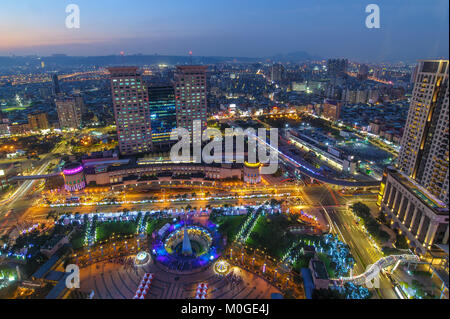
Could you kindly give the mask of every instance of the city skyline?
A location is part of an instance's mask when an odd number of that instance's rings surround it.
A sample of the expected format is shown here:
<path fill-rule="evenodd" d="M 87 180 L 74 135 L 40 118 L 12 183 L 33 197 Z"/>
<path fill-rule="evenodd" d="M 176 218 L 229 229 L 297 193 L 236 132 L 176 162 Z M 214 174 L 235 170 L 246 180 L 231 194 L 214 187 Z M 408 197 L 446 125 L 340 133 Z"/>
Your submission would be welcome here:
<path fill-rule="evenodd" d="M 375 3 L 351 0 L 255 0 L 239 1 L 173 0 L 169 1 L 67 0 L 2 0 L 0 12 L 0 299 L 171 299 L 169 307 L 158 301 L 147 309 L 189 315 L 229 314 L 233 318 L 246 314 L 279 317 L 284 303 L 271 303 L 272 299 L 340 299 L 344 300 L 423 299 L 449 299 L 449 115 L 448 0 L 379 0 Z M 197 299 L 209 299 L 208 306 L 198 306 Z"/>
<path fill-rule="evenodd" d="M 315 57 L 345 57 L 362 61 L 417 60 L 424 57 L 439 58 L 448 56 L 448 1 L 435 1 L 424 3 L 416 0 L 413 6 L 410 1 L 392 4 L 386 1 L 379 1 L 381 20 L 380 29 L 368 29 L 365 25 L 367 3 L 337 3 L 326 0 L 317 1 L 313 4 L 303 1 L 283 0 L 274 6 L 268 1 L 251 2 L 243 4 L 232 1 L 226 4 L 197 1 L 195 6 L 179 1 L 169 4 L 138 3 L 134 1 L 126 6 L 115 1 L 93 3 L 81 0 L 76 3 L 80 8 L 80 29 L 67 29 L 64 23 L 66 18 L 65 7 L 67 3 L 50 4 L 43 0 L 39 4 L 24 1 L 19 5 L 8 0 L 0 5 L 0 29 L 9 31 L 0 33 L 0 56 L 11 55 L 48 55 L 59 53 L 77 56 L 106 55 L 123 53 L 134 54 L 187 55 L 190 50 L 196 56 L 227 56 L 264 58 L 299 51 L 304 51 Z M 127 21 L 126 28 L 116 21 Z"/>

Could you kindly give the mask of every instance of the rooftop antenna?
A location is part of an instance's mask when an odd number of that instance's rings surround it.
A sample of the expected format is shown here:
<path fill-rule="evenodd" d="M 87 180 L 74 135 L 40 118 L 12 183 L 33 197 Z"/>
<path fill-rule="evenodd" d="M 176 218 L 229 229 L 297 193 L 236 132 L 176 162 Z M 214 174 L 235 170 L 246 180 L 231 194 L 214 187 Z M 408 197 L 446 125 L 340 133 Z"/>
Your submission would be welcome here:
<path fill-rule="evenodd" d="M 192 58 L 193 52 L 191 51 L 189 51 L 189 57 L 190 57 L 189 61 L 192 66 L 193 64 L 193 56 Z"/>

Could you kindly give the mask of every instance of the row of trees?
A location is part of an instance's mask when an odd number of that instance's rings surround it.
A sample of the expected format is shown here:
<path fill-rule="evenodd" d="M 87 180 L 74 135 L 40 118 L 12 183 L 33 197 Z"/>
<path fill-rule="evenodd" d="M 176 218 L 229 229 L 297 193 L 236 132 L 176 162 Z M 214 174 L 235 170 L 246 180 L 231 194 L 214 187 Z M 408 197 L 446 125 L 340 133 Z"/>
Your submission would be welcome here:
<path fill-rule="evenodd" d="M 381 229 L 381 223 L 372 216 L 370 212 L 370 208 L 366 205 L 360 202 L 352 204 L 351 208 L 354 213 L 363 220 L 363 222 L 367 230 L 378 242 L 382 243 L 386 242 L 389 238 L 389 234 Z"/>

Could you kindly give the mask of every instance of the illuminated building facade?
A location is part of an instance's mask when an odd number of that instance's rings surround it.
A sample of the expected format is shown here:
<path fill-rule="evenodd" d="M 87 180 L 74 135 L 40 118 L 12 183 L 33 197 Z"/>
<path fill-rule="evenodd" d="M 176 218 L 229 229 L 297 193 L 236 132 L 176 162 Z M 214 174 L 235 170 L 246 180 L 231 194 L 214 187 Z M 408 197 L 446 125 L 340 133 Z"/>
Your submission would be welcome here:
<path fill-rule="evenodd" d="M 324 102 L 323 107 L 322 117 L 324 117 L 333 121 L 337 121 L 340 118 L 342 106 L 342 103 L 337 101 L 333 100 L 326 99 Z"/>
<path fill-rule="evenodd" d="M 392 228 L 397 229 L 400 233 L 405 235 L 412 249 L 418 253 L 423 254 L 435 244 L 439 244 L 448 245 L 449 231 L 449 214 L 448 207 L 442 202 L 433 197 L 425 188 L 416 183 L 411 179 L 393 168 L 387 169 L 383 177 L 382 184 L 380 191 L 379 202 L 382 212 L 386 214 L 387 218 L 390 222 Z"/>
<path fill-rule="evenodd" d="M 62 129 L 71 129 L 69 128 L 77 129 L 81 127 L 81 113 L 78 108 L 76 99 L 73 97 L 60 96 L 55 99 L 55 101 L 60 127 Z"/>
<path fill-rule="evenodd" d="M 201 127 L 202 131 L 206 129 L 207 125 L 207 107 L 206 84 L 206 76 L 207 66 L 178 66 L 175 75 L 175 83 L 177 127 L 186 129 L 192 133 L 193 129 L 194 121 L 199 120 L 201 123 Z"/>
<path fill-rule="evenodd" d="M 86 186 L 83 164 L 76 162 L 69 164 L 65 166 L 63 171 L 64 181 L 64 186 L 67 191 L 72 192 L 79 191 L 85 188 Z"/>
<path fill-rule="evenodd" d="M 152 147 L 151 113 L 149 107 L 147 89 L 143 82 L 141 74 L 136 67 L 112 67 L 108 69 L 111 75 L 111 86 L 114 112 L 120 153 L 124 155 L 147 153 L 151 151 Z"/>
<path fill-rule="evenodd" d="M 398 162 L 400 170 L 426 188 L 435 196 L 449 205 L 449 102 L 448 79 L 448 60 L 430 60 L 428 61 L 420 61 L 406 124 L 401 146 Z"/>
<path fill-rule="evenodd" d="M 381 210 L 390 222 L 392 228 L 405 235 L 411 248 L 420 254 L 424 254 L 436 244 L 448 245 L 449 229 L 449 212 L 448 208 L 449 200 L 448 192 L 449 188 L 449 129 L 448 60 L 423 60 L 419 62 L 415 78 L 415 83 L 398 161 L 398 169 L 388 168 L 384 173 L 378 198 L 378 204 Z"/>
<path fill-rule="evenodd" d="M 245 162 L 243 168 L 243 179 L 245 183 L 252 184 L 257 184 L 261 182 L 261 178 L 260 171 L 261 164 L 259 163 L 251 163 Z"/>
<path fill-rule="evenodd" d="M 49 128 L 49 125 L 46 113 L 41 112 L 39 113 L 33 113 L 28 115 L 28 119 L 29 127 L 31 131 L 35 131 L 44 130 Z"/>
<path fill-rule="evenodd" d="M 152 144 L 170 144 L 170 135 L 173 129 L 177 127 L 177 122 L 175 102 L 175 94 L 174 87 L 169 84 L 162 84 L 158 85 L 153 85 L 148 87 L 148 92 L 149 106 L 151 117 L 152 139 Z"/>

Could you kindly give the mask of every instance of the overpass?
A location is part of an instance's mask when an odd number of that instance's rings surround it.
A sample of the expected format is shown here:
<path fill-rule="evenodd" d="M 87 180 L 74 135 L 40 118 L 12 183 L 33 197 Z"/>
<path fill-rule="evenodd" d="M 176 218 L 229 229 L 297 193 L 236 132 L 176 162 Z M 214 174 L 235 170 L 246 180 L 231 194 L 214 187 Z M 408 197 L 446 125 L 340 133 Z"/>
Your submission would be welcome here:
<path fill-rule="evenodd" d="M 380 258 L 377 262 L 373 264 L 362 274 L 354 276 L 348 277 L 342 277 L 338 279 L 330 279 L 338 284 L 342 284 L 346 282 L 352 282 L 357 285 L 363 285 L 374 280 L 378 276 L 382 269 L 395 264 L 394 271 L 400 263 L 419 263 L 421 262 L 419 257 L 415 255 L 411 254 L 404 254 L 400 255 L 393 255 L 386 257 Z"/>
<path fill-rule="evenodd" d="M 56 176 L 61 175 L 61 171 L 56 173 L 47 174 L 37 175 L 19 176 L 15 176 L 10 178 L 9 181 L 23 181 L 32 180 L 47 179 Z"/>

